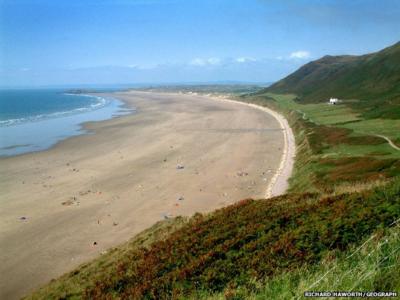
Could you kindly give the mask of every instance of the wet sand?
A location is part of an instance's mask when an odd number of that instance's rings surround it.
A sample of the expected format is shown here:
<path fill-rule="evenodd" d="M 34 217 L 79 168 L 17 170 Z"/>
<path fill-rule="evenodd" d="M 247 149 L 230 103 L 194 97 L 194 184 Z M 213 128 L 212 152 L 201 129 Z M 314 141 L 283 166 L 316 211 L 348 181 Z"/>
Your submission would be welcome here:
<path fill-rule="evenodd" d="M 84 124 L 91 134 L 70 138 L 45 151 L 0 159 L 0 277 L 0 299 L 16 299 L 54 278 L 99 255 L 102 251 L 126 241 L 142 230 L 165 218 L 180 215 L 191 215 L 196 212 L 208 212 L 246 198 L 263 198 L 267 193 L 280 194 L 286 186 L 277 189 L 269 185 L 273 177 L 277 177 L 272 181 L 286 183 L 287 175 L 282 168 L 292 163 L 284 154 L 289 146 L 280 122 L 271 114 L 248 105 L 212 99 L 204 96 L 139 92 L 126 92 L 112 95 L 137 108 L 137 113 L 105 121 Z"/>

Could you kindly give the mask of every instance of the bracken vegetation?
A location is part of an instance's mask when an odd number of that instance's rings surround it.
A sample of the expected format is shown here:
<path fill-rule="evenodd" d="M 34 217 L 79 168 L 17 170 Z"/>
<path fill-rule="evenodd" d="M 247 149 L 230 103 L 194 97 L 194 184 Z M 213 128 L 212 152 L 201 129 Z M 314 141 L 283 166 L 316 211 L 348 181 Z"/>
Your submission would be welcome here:
<path fill-rule="evenodd" d="M 196 216 L 186 225 L 172 234 L 165 240 L 133 252 L 117 263 L 114 270 L 91 288 L 85 291 L 86 298 L 105 298 L 117 294 L 124 298 L 136 298 L 168 299 L 190 294 L 196 290 L 219 291 L 228 286 L 250 286 L 253 279 L 259 280 L 300 266 L 306 263 L 318 263 L 328 250 L 346 250 L 351 244 L 359 242 L 375 230 L 388 226 L 400 217 L 400 183 L 396 182 L 384 187 L 358 193 L 320 198 L 312 194 L 307 194 L 279 197 L 265 201 L 246 200 L 218 211 L 206 217 Z"/>
<path fill-rule="evenodd" d="M 344 252 L 336 251 L 328 252 L 319 263 L 312 265 L 308 264 L 298 269 L 282 273 L 266 281 L 253 281 L 253 285 L 257 288 L 250 289 L 242 287 L 236 288 L 229 287 L 223 292 L 213 294 L 201 292 L 195 294 L 190 299 L 202 300 L 243 299 L 255 300 L 276 299 L 280 300 L 289 299 L 302 299 L 305 291 L 400 291 L 400 280 L 398 269 L 400 262 L 400 228 L 399 223 L 388 229 L 377 231 L 363 241 L 361 245 L 353 246 Z"/>
<path fill-rule="evenodd" d="M 308 193 L 287 195 L 267 200 L 245 200 L 206 216 L 196 215 L 176 230 L 168 233 L 165 239 L 159 239 L 148 245 L 131 247 L 105 268 L 98 264 L 92 271 L 94 276 L 86 275 L 86 282 L 72 294 L 58 282 L 57 289 L 64 293 L 53 293 L 55 299 L 66 298 L 105 299 L 178 299 L 204 293 L 211 294 L 228 290 L 244 289 L 248 291 L 256 291 L 261 288 L 256 284 L 305 266 L 318 264 L 329 254 L 348 250 L 350 246 L 358 244 L 377 230 L 383 230 L 400 218 L 400 181 L 396 180 L 391 183 L 361 192 L 322 197 Z M 70 281 L 80 273 L 79 269 L 63 279 L 66 282 Z M 40 289 L 34 298 L 40 298 Z"/>

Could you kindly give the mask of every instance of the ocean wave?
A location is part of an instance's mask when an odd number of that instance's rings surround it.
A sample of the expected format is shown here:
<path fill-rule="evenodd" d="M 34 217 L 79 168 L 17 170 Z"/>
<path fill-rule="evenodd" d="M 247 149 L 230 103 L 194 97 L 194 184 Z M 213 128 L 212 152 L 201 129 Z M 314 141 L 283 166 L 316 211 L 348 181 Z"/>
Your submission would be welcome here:
<path fill-rule="evenodd" d="M 112 100 L 103 97 L 91 95 L 77 94 L 66 93 L 66 95 L 94 98 L 97 100 L 95 103 L 91 103 L 89 106 L 76 108 L 71 110 L 65 111 L 56 112 L 47 114 L 40 114 L 27 117 L 19 118 L 12 119 L 0 120 L 0 127 L 12 126 L 25 123 L 34 122 L 50 119 L 69 116 L 77 114 L 90 112 L 104 107 L 111 103 Z"/>

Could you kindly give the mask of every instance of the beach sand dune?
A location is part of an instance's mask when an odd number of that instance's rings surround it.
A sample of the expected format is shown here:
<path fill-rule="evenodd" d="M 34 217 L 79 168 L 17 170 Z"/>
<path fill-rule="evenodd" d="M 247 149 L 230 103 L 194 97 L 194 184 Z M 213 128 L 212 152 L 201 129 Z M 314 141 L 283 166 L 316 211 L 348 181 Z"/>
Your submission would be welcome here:
<path fill-rule="evenodd" d="M 137 233 L 162 219 L 179 215 L 190 215 L 196 212 L 208 212 L 246 198 L 264 198 L 268 184 L 281 164 L 282 151 L 286 144 L 280 124 L 273 116 L 253 107 L 222 101 L 216 101 L 203 96 L 153 93 L 145 92 L 126 92 L 113 95 L 137 109 L 137 113 L 101 122 L 85 124 L 91 134 L 70 138 L 45 151 L 0 159 L 1 192 L 0 215 L 0 299 L 16 299 L 52 279 L 98 255 L 103 251 L 127 240 Z"/>

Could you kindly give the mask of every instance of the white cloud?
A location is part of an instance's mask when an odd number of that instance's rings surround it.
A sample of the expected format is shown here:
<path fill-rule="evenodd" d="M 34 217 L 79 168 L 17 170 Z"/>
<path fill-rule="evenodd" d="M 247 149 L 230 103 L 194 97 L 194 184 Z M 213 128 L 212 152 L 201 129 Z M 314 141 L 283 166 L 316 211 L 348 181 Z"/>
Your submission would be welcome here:
<path fill-rule="evenodd" d="M 132 64 L 127 66 L 129 68 L 140 70 L 149 70 L 157 68 L 160 65 L 156 64 L 139 65 L 137 64 Z"/>
<path fill-rule="evenodd" d="M 196 58 L 191 61 L 190 64 L 196 66 L 202 66 L 213 65 L 217 65 L 221 63 L 221 60 L 219 58 L 215 58 L 213 57 L 211 58 L 205 58 L 207 59 L 200 58 Z"/>
<path fill-rule="evenodd" d="M 305 59 L 310 57 L 310 53 L 307 51 L 295 51 L 290 54 L 289 58 L 294 59 Z"/>
<path fill-rule="evenodd" d="M 239 63 L 254 62 L 257 60 L 251 57 L 239 57 L 234 60 Z"/>
<path fill-rule="evenodd" d="M 189 63 L 192 65 L 198 66 L 202 66 L 205 65 L 205 60 L 200 58 L 196 58 L 194 59 Z"/>

